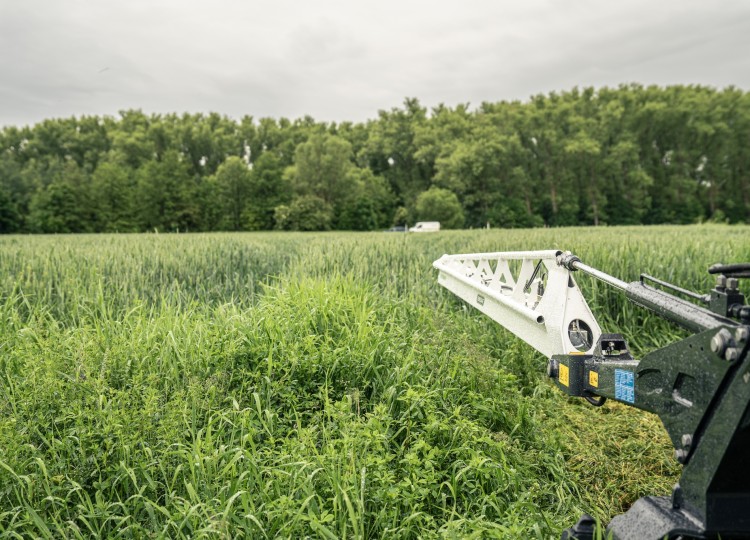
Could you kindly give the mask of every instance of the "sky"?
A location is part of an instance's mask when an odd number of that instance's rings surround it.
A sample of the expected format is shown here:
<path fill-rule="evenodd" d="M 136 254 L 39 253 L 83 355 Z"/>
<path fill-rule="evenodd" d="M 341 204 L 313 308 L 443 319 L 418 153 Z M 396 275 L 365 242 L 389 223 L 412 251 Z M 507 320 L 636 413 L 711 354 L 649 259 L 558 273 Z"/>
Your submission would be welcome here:
<path fill-rule="evenodd" d="M 378 111 L 400 107 L 406 97 L 417 97 L 424 106 L 468 104 L 473 108 L 484 102 L 527 99 L 533 95 L 587 86 L 602 87 L 634 82 L 646 85 L 695 84 L 750 89 L 750 1 L 744 0 L 557 0 L 377 0 L 265 0 L 0 0 L 0 126 L 33 124 L 47 118 L 98 114 L 116 116 L 119 110 L 140 109 L 147 113 L 217 112 L 238 119 L 244 116 L 300 118 L 308 114 L 318 121 L 362 121 L 377 117 Z"/>

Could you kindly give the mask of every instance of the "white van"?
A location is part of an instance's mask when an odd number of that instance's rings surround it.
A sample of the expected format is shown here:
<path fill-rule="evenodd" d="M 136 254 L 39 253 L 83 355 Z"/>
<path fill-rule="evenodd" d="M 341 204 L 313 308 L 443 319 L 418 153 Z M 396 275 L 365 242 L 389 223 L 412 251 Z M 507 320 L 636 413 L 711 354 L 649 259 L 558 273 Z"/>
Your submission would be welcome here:
<path fill-rule="evenodd" d="M 440 229 L 440 222 L 417 222 L 414 226 L 409 229 L 410 232 L 438 232 Z"/>

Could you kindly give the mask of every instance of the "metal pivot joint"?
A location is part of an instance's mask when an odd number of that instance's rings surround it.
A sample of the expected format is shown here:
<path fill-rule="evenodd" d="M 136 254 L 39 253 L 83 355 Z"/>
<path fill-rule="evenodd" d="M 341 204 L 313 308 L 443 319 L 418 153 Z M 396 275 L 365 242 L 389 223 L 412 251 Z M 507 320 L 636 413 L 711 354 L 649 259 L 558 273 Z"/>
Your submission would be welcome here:
<path fill-rule="evenodd" d="M 682 475 L 671 496 L 640 498 L 627 513 L 615 517 L 606 529 L 613 539 L 710 538 L 750 538 L 750 469 L 747 456 L 750 449 L 750 309 L 739 289 L 738 279 L 750 277 L 750 264 L 714 265 L 708 272 L 718 274 L 716 285 L 707 295 L 699 294 L 644 274 L 639 281 L 628 283 L 588 266 L 570 252 L 551 251 L 445 255 L 433 264 L 439 271 L 439 283 L 508 329 L 549 358 L 547 374 L 561 391 L 599 406 L 609 399 L 659 415 L 673 445 L 675 459 L 683 465 Z M 573 272 L 583 272 L 623 291 L 627 299 L 694 333 L 687 338 L 635 359 L 622 335 L 602 332 L 573 278 Z M 590 517 L 586 516 L 573 527 L 564 531 L 563 538 L 591 538 Z"/>

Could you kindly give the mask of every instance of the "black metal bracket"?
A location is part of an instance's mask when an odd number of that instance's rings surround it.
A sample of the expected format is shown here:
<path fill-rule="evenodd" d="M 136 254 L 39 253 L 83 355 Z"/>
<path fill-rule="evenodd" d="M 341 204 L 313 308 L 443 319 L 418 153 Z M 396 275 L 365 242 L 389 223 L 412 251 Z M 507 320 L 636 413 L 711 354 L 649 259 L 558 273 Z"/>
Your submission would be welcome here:
<path fill-rule="evenodd" d="M 671 500 L 667 497 L 655 497 L 647 496 L 636 501 L 629 511 L 612 519 L 606 533 L 611 533 L 613 540 L 678 539 L 676 538 L 706 539 L 702 525 L 690 516 L 673 507 Z"/>

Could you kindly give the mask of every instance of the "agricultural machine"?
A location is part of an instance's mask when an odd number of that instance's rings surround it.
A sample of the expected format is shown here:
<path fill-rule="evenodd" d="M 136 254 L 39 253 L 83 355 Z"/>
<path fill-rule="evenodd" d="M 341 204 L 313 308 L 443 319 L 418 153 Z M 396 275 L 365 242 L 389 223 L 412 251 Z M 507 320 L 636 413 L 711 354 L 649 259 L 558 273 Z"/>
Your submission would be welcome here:
<path fill-rule="evenodd" d="M 558 388 L 570 396 L 580 397 L 597 407 L 609 399 L 659 415 L 674 447 L 676 460 L 683 465 L 681 477 L 670 496 L 647 496 L 637 500 L 626 513 L 614 517 L 607 527 L 607 536 L 616 540 L 750 538 L 750 308 L 738 287 L 738 278 L 750 278 L 750 264 L 713 265 L 708 271 L 716 276 L 716 286 L 704 296 L 644 274 L 636 282 L 628 283 L 587 265 L 567 251 L 532 251 L 479 254 L 445 255 L 433 263 L 441 285 L 515 334 L 548 358 L 547 374 Z M 629 300 L 692 332 L 691 336 L 645 355 L 640 361 L 633 357 L 623 335 L 602 332 L 573 277 L 578 270 L 622 291 Z M 590 540 L 595 537 L 595 521 L 585 514 L 577 524 L 562 532 L 562 539 Z"/>

